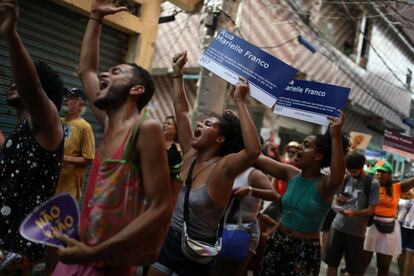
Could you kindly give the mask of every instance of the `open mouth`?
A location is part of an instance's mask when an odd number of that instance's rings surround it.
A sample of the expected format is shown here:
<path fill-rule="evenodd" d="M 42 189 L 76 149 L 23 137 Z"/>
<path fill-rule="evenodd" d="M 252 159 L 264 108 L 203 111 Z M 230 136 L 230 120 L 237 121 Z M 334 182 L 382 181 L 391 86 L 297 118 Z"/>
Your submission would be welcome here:
<path fill-rule="evenodd" d="M 201 130 L 197 129 L 194 131 L 194 137 L 200 137 L 201 135 Z"/>
<path fill-rule="evenodd" d="M 108 82 L 104 80 L 100 80 L 99 84 L 100 86 L 100 90 L 103 90 L 107 88 L 108 86 Z"/>
<path fill-rule="evenodd" d="M 302 152 L 296 152 L 294 160 L 295 158 L 296 162 L 297 160 L 301 159 L 303 155 L 302 156 Z"/>

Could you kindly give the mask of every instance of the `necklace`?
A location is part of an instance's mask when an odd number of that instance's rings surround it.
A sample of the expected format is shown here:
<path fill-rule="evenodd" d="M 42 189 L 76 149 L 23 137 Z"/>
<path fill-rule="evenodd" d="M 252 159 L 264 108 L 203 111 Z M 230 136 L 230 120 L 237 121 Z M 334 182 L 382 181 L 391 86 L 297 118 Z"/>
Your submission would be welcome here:
<path fill-rule="evenodd" d="M 205 163 L 204 161 L 203 163 L 204 165 L 193 175 L 192 180 L 193 181 L 195 180 L 197 176 L 207 168 L 217 162 L 220 158 L 221 157 L 216 157 L 218 158 L 214 158 L 209 160 Z"/>
<path fill-rule="evenodd" d="M 290 200 L 292 203 L 290 210 L 288 210 L 286 211 L 290 218 L 291 217 L 294 215 L 294 211 L 303 197 L 307 192 L 309 189 L 313 184 L 312 182 L 312 184 L 308 184 L 306 188 L 301 194 L 294 204 L 293 205 L 293 200 L 294 199 Z M 297 183 L 295 183 L 295 187 L 293 189 L 293 194 L 295 194 L 297 186 Z"/>

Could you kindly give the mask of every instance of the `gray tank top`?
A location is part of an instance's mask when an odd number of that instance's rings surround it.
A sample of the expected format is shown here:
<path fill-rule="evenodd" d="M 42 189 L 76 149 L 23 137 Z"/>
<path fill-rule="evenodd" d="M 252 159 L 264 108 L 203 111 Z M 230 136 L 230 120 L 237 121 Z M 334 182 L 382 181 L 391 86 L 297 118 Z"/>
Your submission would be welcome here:
<path fill-rule="evenodd" d="M 193 190 L 191 190 L 189 196 L 189 215 L 187 227 L 187 232 L 191 238 L 210 243 L 214 243 L 217 237 L 217 233 L 219 224 L 224 211 L 224 209 L 215 204 L 208 194 L 207 184 Z M 184 216 L 183 210 L 186 188 L 184 185 L 180 191 L 174 213 L 172 219 L 171 227 L 177 231 L 182 232 Z"/>

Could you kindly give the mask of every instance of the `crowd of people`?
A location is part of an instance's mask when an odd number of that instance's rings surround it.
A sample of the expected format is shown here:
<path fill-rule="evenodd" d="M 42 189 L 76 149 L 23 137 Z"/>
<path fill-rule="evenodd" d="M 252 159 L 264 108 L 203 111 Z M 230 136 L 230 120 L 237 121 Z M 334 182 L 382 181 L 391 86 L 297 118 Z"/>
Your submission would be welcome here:
<path fill-rule="evenodd" d="M 175 275 L 245 275 L 249 269 L 256 275 L 319 275 L 322 260 L 328 266 L 327 275 L 337 275 L 343 256 L 346 264 L 344 271 L 350 275 L 363 275 L 376 252 L 378 275 L 388 275 L 392 258 L 397 256 L 401 275 L 411 275 L 414 270 L 414 192 L 414 179 L 393 183 L 392 178 L 393 165 L 382 159 L 371 170 L 365 170 L 366 159 L 362 154 L 354 151 L 348 154 L 349 140 L 342 132 L 345 116 L 341 110 L 339 117 L 327 117 L 330 123 L 325 133 L 308 135 L 301 143 L 290 140 L 281 156 L 276 146 L 262 143 L 246 105 L 249 89 L 249 82 L 243 78 L 229 91 L 237 112 L 228 110 L 220 114 L 212 114 L 192 126 L 190 119 L 190 109 L 183 78 L 187 55 L 185 51 L 172 56 L 173 109 L 162 125 L 145 113 L 145 107 L 154 94 L 155 85 L 150 72 L 136 64 L 120 64 L 98 74 L 100 34 L 104 17 L 125 10 L 124 6 L 115 8 L 110 0 L 93 0 L 80 52 L 78 72 L 82 87 L 65 89 L 59 75 L 43 61 L 33 62 L 17 31 L 19 14 L 16 0 L 1 0 L 0 32 L 5 38 L 14 79 L 6 93 L 7 103 L 16 109 L 17 123 L 15 130 L 5 137 L 0 134 L 0 275 L 28 275 L 37 263 L 46 262 L 45 275 L 136 275 L 138 268 L 143 267 L 143 273 L 150 276 Z M 26 216 L 52 196 L 65 191 L 78 201 L 83 198 L 78 239 L 54 231 L 53 236 L 64 243 L 66 247 L 52 248 L 29 241 L 20 235 L 19 226 Z M 93 128 L 82 117 L 87 104 L 105 132 L 95 153 Z M 87 186 L 82 187 L 89 164 L 91 168 Z M 273 202 L 263 211 L 263 201 Z"/>

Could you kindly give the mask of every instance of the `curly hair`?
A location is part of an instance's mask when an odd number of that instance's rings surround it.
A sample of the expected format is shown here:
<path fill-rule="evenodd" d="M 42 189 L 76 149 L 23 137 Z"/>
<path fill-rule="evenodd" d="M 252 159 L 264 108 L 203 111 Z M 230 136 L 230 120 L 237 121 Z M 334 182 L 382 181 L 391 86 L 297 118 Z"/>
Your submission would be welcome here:
<path fill-rule="evenodd" d="M 225 140 L 221 147 L 219 154 L 220 156 L 224 156 L 231 153 L 235 153 L 243 150 L 245 146 L 244 146 L 241 129 L 240 122 L 237 116 L 234 112 L 230 110 L 226 110 L 222 115 L 211 115 L 214 117 L 218 118 L 219 122 L 219 131 L 220 135 L 224 136 Z"/>
<path fill-rule="evenodd" d="M 40 61 L 36 61 L 35 65 L 40 82 L 43 89 L 48 97 L 55 105 L 58 111 L 60 110 L 62 105 L 63 97 L 64 86 L 62 80 L 58 74 L 48 65 L 44 62 Z"/>
<path fill-rule="evenodd" d="M 321 167 L 323 168 L 330 167 L 331 161 L 332 149 L 331 151 L 332 146 L 331 137 L 329 127 L 325 133 L 326 134 L 321 134 L 315 135 L 316 139 L 316 142 L 315 142 L 317 150 L 319 153 L 323 154 L 323 158 L 321 162 Z M 345 156 L 348 152 L 348 150 L 350 145 L 350 141 L 348 137 L 344 135 L 342 135 L 342 146 L 344 154 Z"/>
<path fill-rule="evenodd" d="M 140 66 L 134 63 L 127 63 L 127 65 L 130 65 L 133 69 L 133 77 L 130 82 L 131 86 L 137 85 L 141 85 L 144 86 L 145 90 L 143 94 L 139 95 L 139 96 L 136 103 L 138 111 L 140 111 L 144 108 L 154 95 L 155 87 L 154 79 L 153 78 L 147 70 Z"/>

